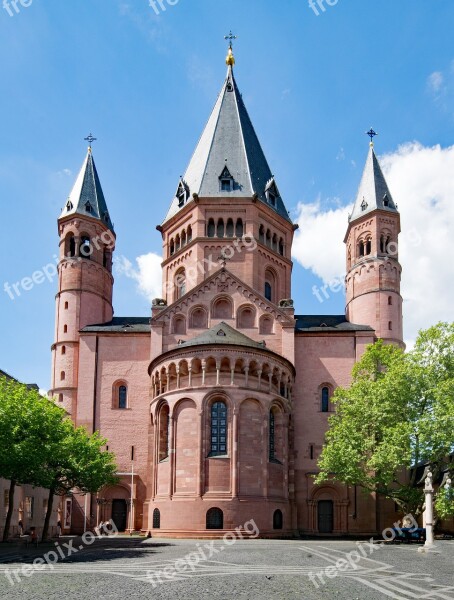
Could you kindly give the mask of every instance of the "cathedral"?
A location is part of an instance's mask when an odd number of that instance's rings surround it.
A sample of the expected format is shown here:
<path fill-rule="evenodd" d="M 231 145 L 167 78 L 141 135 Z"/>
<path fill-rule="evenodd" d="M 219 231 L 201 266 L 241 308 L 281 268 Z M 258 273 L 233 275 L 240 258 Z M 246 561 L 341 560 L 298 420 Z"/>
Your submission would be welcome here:
<path fill-rule="evenodd" d="M 262 537 L 359 535 L 376 533 L 397 519 L 393 502 L 333 481 L 315 486 L 314 477 L 333 405 L 330 399 L 336 387 L 349 385 L 352 368 L 369 344 L 380 338 L 403 347 L 402 326 L 401 270 L 397 251 L 400 217 L 371 143 L 356 200 L 346 226 L 346 307 L 344 315 L 296 315 L 292 298 L 292 239 L 297 226 L 291 220 L 244 103 L 234 75 L 235 59 L 230 45 L 224 83 L 184 175 L 177 181 L 165 220 L 156 228 L 162 237 L 162 297 L 153 300 L 150 316 L 114 317 L 112 264 L 115 248 L 115 232 L 90 145 L 84 163 L 58 220 L 60 252 L 55 334 L 52 350 L 52 395 L 78 425 L 100 432 L 117 458 L 119 483 L 83 498 L 74 493 L 64 526 L 73 532 L 112 518 L 119 530 L 148 532 L 161 537 L 219 537 L 253 520 Z"/>

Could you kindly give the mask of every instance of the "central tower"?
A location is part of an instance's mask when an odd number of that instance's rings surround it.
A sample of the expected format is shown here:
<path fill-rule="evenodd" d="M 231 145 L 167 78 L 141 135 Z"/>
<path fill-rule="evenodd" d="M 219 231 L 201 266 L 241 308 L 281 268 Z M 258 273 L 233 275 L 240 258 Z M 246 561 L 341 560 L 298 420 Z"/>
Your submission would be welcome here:
<path fill-rule="evenodd" d="M 239 91 L 233 72 L 235 61 L 231 45 L 226 59 L 227 75 L 213 110 L 186 170 L 180 178 L 166 218 L 159 228 L 163 241 L 163 298 L 171 305 L 213 273 L 221 265 L 220 258 L 225 257 L 231 272 L 267 299 L 276 304 L 282 299 L 291 298 L 291 250 L 294 228 Z"/>

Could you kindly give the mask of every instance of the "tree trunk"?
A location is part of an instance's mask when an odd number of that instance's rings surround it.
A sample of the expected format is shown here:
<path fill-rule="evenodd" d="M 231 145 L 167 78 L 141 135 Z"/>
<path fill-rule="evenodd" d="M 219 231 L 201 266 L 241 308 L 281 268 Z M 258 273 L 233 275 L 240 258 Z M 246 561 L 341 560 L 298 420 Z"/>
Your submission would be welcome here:
<path fill-rule="evenodd" d="M 49 528 L 50 520 L 52 512 L 54 495 L 54 490 L 52 487 L 49 491 L 48 502 L 46 514 L 44 524 L 42 535 L 42 541 L 45 541 L 47 538 Z"/>
<path fill-rule="evenodd" d="M 7 542 L 8 540 L 10 527 L 14 508 L 14 496 L 16 484 L 16 480 L 10 480 L 9 497 L 9 501 L 8 508 L 3 535 L 3 542 Z"/>

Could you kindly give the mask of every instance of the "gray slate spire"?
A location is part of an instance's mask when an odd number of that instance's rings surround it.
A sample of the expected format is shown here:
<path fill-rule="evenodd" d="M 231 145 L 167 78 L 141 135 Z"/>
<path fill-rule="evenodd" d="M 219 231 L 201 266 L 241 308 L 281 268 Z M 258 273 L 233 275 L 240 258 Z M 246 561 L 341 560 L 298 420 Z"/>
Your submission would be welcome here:
<path fill-rule="evenodd" d="M 70 194 L 62 211 L 60 218 L 75 214 L 79 214 L 101 220 L 111 231 L 114 231 L 96 168 L 90 147 L 81 169 Z"/>
<path fill-rule="evenodd" d="M 251 197 L 256 193 L 258 198 L 269 206 L 285 219 L 290 220 L 274 179 L 235 81 L 232 66 L 228 66 L 227 76 L 210 117 L 196 148 L 185 174 L 179 184 L 165 221 L 175 215 L 181 207 L 191 200 L 194 193 L 201 197 Z M 231 191 L 222 190 L 221 179 L 230 180 Z"/>
<path fill-rule="evenodd" d="M 371 144 L 363 174 L 357 195 L 353 210 L 350 216 L 350 222 L 363 216 L 377 209 L 397 213 L 397 207 L 393 200 L 384 176 L 374 151 L 373 143 Z"/>

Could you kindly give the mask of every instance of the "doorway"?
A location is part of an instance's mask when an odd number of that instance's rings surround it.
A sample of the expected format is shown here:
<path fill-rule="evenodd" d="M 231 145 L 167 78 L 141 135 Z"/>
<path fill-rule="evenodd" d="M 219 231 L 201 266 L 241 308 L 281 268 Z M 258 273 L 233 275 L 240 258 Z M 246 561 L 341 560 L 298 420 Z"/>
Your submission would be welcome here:
<path fill-rule="evenodd" d="M 319 533 L 333 533 L 333 501 L 329 500 L 322 500 L 318 502 L 318 529 Z"/>
<path fill-rule="evenodd" d="M 114 499 L 112 502 L 112 519 L 117 529 L 121 532 L 125 531 L 126 527 L 127 519 L 127 505 L 126 500 L 122 499 Z"/>

